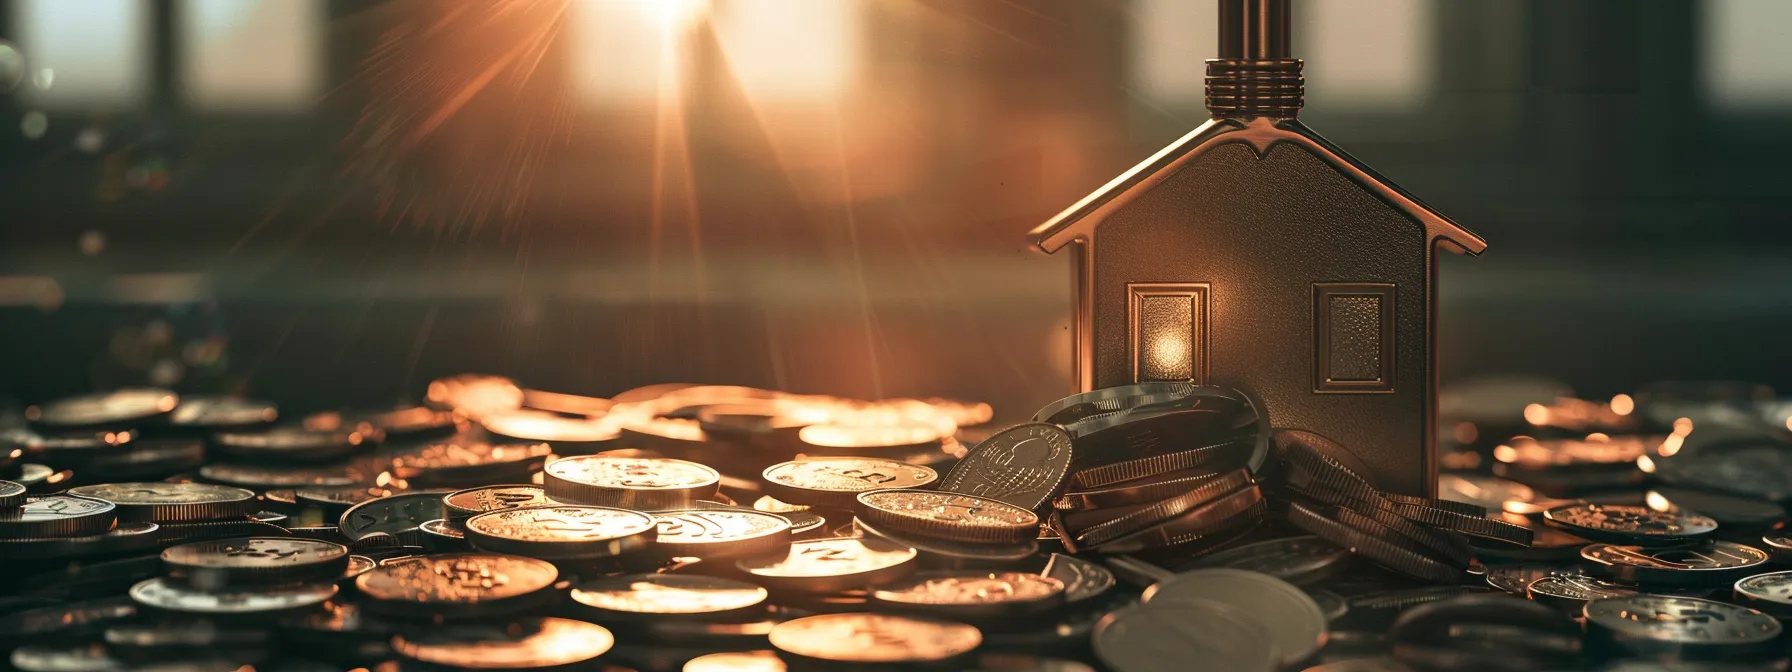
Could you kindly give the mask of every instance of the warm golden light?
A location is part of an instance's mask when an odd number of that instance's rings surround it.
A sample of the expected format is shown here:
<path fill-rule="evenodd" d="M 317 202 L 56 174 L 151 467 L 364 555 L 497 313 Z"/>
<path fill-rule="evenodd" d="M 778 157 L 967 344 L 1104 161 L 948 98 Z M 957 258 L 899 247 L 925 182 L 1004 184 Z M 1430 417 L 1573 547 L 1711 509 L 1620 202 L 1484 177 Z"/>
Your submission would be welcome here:
<path fill-rule="evenodd" d="M 1141 369 L 1156 371 L 1176 371 L 1183 372 L 1192 370 L 1190 343 L 1187 336 L 1180 334 L 1166 334 L 1153 339 L 1149 355 L 1151 362 Z"/>
<path fill-rule="evenodd" d="M 1659 492 L 1651 490 L 1646 495 L 1645 501 L 1647 506 L 1652 510 L 1662 512 L 1669 512 L 1674 510 L 1674 506 L 1662 495 Z"/>
<path fill-rule="evenodd" d="M 1677 453 L 1683 445 L 1685 439 L 1683 435 L 1673 434 L 1665 438 L 1663 442 L 1658 448 L 1658 453 L 1663 456 L 1671 456 Z"/>
<path fill-rule="evenodd" d="M 1619 394 L 1614 396 L 1610 403 L 1611 410 L 1618 415 L 1625 416 L 1631 414 L 1635 409 L 1635 403 L 1632 397 L 1626 394 Z"/>
<path fill-rule="evenodd" d="M 1524 409 L 1523 414 L 1526 421 L 1533 425 L 1542 425 L 1547 424 L 1550 418 L 1550 410 L 1546 407 L 1540 404 L 1533 403 L 1528 405 Z"/>
<path fill-rule="evenodd" d="M 1646 473 L 1655 473 L 1656 466 L 1653 460 L 1647 455 L 1642 455 L 1637 458 L 1637 465 L 1640 470 Z"/>
<path fill-rule="evenodd" d="M 1683 417 L 1675 420 L 1672 433 L 1677 436 L 1687 436 L 1693 431 L 1694 423 L 1690 418 Z M 1792 420 L 1789 420 L 1789 427 L 1792 427 Z"/>
<path fill-rule="evenodd" d="M 756 101 L 831 101 L 847 87 L 857 70 L 858 0 L 732 0 L 718 7 L 715 17 L 716 31 L 730 69 L 743 91 Z"/>

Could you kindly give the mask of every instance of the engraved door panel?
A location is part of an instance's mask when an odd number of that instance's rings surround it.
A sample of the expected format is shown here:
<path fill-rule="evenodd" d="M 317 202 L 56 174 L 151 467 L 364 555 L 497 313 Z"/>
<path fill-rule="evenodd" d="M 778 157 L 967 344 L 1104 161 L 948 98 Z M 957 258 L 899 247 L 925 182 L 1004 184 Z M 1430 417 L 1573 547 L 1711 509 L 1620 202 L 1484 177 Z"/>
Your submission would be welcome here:
<path fill-rule="evenodd" d="M 1315 283 L 1314 288 L 1314 392 L 1319 393 L 1394 393 L 1394 358 L 1396 285 L 1389 283 Z"/>
<path fill-rule="evenodd" d="M 1208 376 L 1209 283 L 1129 283 L 1127 287 L 1128 301 L 1128 343 L 1133 382 L 1188 382 L 1204 384 Z"/>

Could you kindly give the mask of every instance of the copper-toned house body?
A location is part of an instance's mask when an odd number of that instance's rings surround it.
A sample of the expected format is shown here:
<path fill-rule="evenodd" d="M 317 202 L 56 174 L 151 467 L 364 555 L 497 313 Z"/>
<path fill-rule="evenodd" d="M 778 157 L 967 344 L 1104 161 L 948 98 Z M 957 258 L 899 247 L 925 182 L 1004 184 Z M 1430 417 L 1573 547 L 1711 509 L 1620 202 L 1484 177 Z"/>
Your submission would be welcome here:
<path fill-rule="evenodd" d="M 1077 385 L 1083 390 L 1150 381 L 1187 381 L 1237 386 L 1262 398 L 1275 426 L 1304 428 L 1332 438 L 1354 453 L 1341 456 L 1387 490 L 1416 494 L 1435 491 L 1436 256 L 1439 249 L 1477 255 L 1487 244 L 1342 152 L 1295 119 L 1302 100 L 1301 61 L 1288 57 L 1287 0 L 1221 0 L 1221 59 L 1208 61 L 1208 103 L 1215 117 L 1031 232 L 1030 240 L 1047 253 L 1071 246 L 1075 259 Z"/>

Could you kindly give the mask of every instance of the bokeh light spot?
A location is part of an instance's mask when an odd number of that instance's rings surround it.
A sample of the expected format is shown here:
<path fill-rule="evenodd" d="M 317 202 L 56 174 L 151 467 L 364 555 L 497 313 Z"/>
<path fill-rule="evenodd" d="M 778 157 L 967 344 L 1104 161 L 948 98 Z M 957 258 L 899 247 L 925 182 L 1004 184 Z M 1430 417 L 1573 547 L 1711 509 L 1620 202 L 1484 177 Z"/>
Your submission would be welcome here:
<path fill-rule="evenodd" d="M 25 114 L 21 120 L 20 127 L 22 134 L 28 139 L 35 140 L 41 138 L 47 132 L 49 123 L 47 116 L 40 111 L 32 111 Z"/>

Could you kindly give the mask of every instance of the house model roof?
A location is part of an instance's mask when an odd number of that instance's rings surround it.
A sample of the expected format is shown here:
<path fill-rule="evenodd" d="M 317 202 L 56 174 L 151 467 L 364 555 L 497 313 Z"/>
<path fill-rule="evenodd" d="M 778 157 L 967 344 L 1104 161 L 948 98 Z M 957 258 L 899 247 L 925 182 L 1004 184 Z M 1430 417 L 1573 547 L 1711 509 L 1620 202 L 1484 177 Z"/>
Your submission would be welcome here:
<path fill-rule="evenodd" d="M 1373 194 L 1423 225 L 1429 239 L 1447 243 L 1446 248 L 1459 253 L 1479 254 L 1487 245 L 1484 239 L 1442 215 L 1323 139 L 1298 121 L 1257 118 L 1244 122 L 1233 120 L 1211 120 L 1135 166 L 1030 232 L 1028 240 L 1048 254 L 1092 233 L 1101 222 L 1212 148 L 1227 143 L 1248 143 L 1260 157 L 1276 145 L 1286 143 L 1302 147 Z"/>

